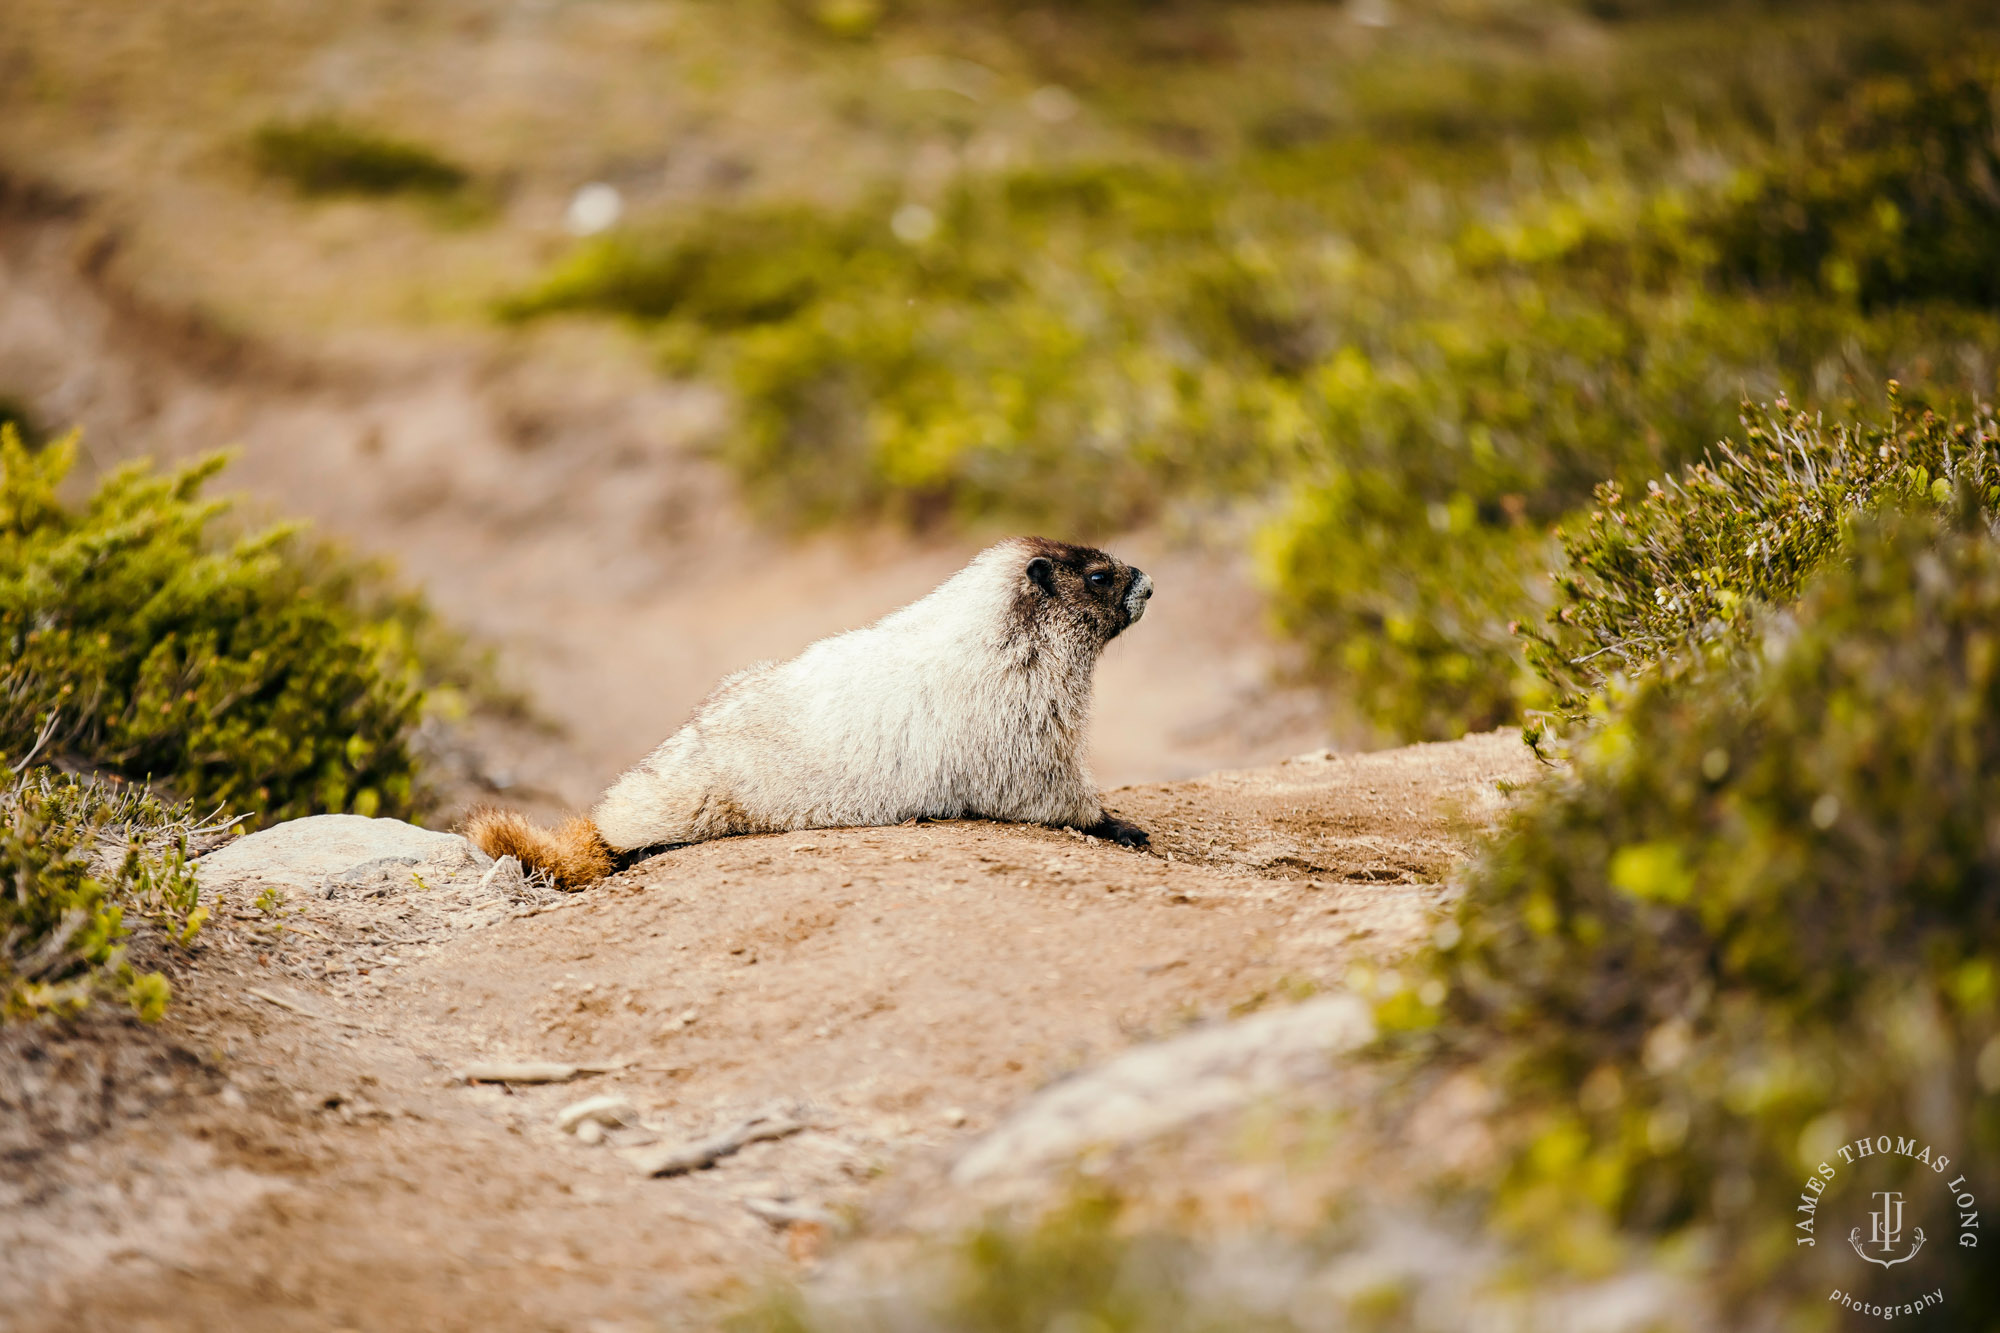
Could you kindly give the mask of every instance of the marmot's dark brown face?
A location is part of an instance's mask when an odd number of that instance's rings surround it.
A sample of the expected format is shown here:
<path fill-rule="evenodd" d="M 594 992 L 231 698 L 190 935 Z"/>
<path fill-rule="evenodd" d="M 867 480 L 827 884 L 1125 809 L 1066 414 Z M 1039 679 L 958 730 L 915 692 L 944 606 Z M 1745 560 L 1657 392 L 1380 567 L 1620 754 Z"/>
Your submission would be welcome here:
<path fill-rule="evenodd" d="M 1054 613 L 1106 643 L 1142 617 L 1152 592 L 1152 580 L 1143 572 L 1098 549 L 1035 538 L 1022 540 L 1024 582 L 1020 609 L 1025 618 L 1035 618 Z"/>

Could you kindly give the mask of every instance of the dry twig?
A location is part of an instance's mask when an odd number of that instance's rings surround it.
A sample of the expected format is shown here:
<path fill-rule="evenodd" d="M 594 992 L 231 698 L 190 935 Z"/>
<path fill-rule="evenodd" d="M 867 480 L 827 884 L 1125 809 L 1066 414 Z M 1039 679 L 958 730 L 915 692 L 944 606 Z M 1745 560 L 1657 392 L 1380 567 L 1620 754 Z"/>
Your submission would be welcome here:
<path fill-rule="evenodd" d="M 629 1158 L 640 1173 L 649 1176 L 671 1176 L 707 1168 L 751 1143 L 782 1138 L 806 1129 L 806 1123 L 788 1117 L 765 1114 L 754 1117 L 721 1134 L 689 1144 L 663 1146 L 633 1153 Z"/>

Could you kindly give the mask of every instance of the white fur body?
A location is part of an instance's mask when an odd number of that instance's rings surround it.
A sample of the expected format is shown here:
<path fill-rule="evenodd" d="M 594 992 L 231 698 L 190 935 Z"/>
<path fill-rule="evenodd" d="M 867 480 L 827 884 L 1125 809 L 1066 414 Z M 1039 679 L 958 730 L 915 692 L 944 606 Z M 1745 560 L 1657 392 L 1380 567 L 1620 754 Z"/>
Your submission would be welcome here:
<path fill-rule="evenodd" d="M 688 723 L 609 788 L 590 815 L 604 841 L 617 852 L 751 832 L 900 823 L 914 817 L 975 817 L 1089 827 L 1103 817 L 1097 789 L 1083 762 L 1093 672 L 1104 643 L 1014 611 L 1027 588 L 1022 543 L 1007 542 L 989 549 L 930 594 L 868 627 L 819 641 L 788 662 L 756 665 L 723 680 Z M 1132 620 L 1141 612 L 1151 583 L 1140 574 L 1127 608 Z"/>

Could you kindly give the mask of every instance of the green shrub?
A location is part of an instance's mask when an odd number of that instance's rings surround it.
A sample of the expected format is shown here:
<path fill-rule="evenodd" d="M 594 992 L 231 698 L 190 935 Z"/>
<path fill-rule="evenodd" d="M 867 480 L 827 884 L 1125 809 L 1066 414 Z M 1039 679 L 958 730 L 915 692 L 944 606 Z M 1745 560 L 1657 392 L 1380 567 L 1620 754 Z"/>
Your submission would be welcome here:
<path fill-rule="evenodd" d="M 615 233 L 584 243 L 529 292 L 502 303 L 501 313 L 511 320 L 564 311 L 597 310 L 640 320 L 690 319 L 709 329 L 727 330 L 786 319 L 846 279 L 843 269 L 889 247 L 889 239 L 851 224 L 839 227 L 803 208 L 734 211 L 649 233 Z"/>
<path fill-rule="evenodd" d="M 1814 1250 L 1799 1246 L 1799 1183 L 1843 1141 L 1896 1129 L 1936 1144 L 1984 1193 L 2000 1176 L 2000 841 L 1993 833 L 2000 792 L 2000 560 L 1977 496 L 1957 496 L 1944 517 L 1894 512 L 1867 518 L 1791 610 L 1758 617 L 1758 652 L 1706 654 L 1676 681 L 1654 672 L 1620 694 L 1600 728 L 1517 810 L 1468 875 L 1451 942 L 1437 957 L 1449 996 L 1417 1042 L 1446 1065 L 1471 1061 L 1507 1099 L 1489 1120 L 1516 1150 L 1495 1194 L 1495 1217 L 1546 1258 L 1600 1272 L 1633 1242 L 1672 1242 L 1653 1256 L 1701 1263 L 1748 1326 L 1772 1326 L 1770 1303 L 1793 1299 L 1808 1319 L 1830 1285 L 1856 1294 L 1946 1286 L 1960 1327 L 1982 1326 L 2000 1307 L 1993 1268 L 1946 1236 L 1892 1278 L 1853 1260 L 1829 1220 Z"/>
<path fill-rule="evenodd" d="M 1519 701 L 1534 694 L 1510 635 L 1509 610 L 1519 611 L 1545 561 L 1548 546 L 1516 524 L 1482 522 L 1467 494 L 1427 502 L 1398 488 L 1396 478 L 1378 473 L 1346 474 L 1299 493 L 1289 514 L 1266 533 L 1266 565 L 1277 588 L 1280 625 L 1307 646 L 1318 677 L 1339 682 L 1362 715 L 1399 736 L 1437 740 L 1501 725 L 1517 715 Z"/>
<path fill-rule="evenodd" d="M 1755 282 L 1803 284 L 1868 305 L 1923 299 L 2000 306 L 2000 71 L 1992 64 L 1952 62 L 1922 78 L 1893 78 L 1871 81 L 1823 125 L 1796 157 L 1747 178 L 1735 198 L 1709 226 L 1724 273 Z"/>
<path fill-rule="evenodd" d="M 963 182 L 913 224 L 885 197 L 841 213 L 751 208 L 715 211 L 675 228 L 590 242 L 502 313 L 518 318 L 559 310 L 597 310 L 662 323 L 663 342 L 707 350 L 706 365 L 733 381 L 745 410 L 723 453 L 769 510 L 796 521 L 885 514 L 908 521 L 999 515 L 1101 531 L 1151 514 L 1182 480 L 1235 488 L 1258 463 L 1257 420 L 1279 409 L 1257 375 L 1277 331 L 1236 264 L 1218 256 L 1218 223 L 1199 186 L 1170 171 L 1132 168 L 1020 173 L 999 180 Z M 1128 238 L 1133 253 L 1093 255 L 1111 235 Z M 927 234 L 901 241 L 891 227 L 897 216 Z"/>
<path fill-rule="evenodd" d="M 1594 672 L 1565 666 L 1601 648 L 1555 621 L 1556 646 L 1531 644 L 1532 673 L 1508 640 L 1509 624 L 1535 620 L 1553 598 L 1557 616 L 1577 615 L 1574 585 L 1553 589 L 1541 576 L 1546 524 L 1580 527 L 1592 469 L 1615 475 L 1593 507 L 1614 530 L 1621 514 L 1605 498 L 1699 454 L 1729 428 L 1723 409 L 1731 388 L 1803 386 L 1818 409 L 1850 413 L 1873 405 L 1859 373 L 1871 368 L 1922 375 L 1918 397 L 1965 409 L 1987 390 L 1984 353 L 1997 334 L 1989 319 L 1935 303 L 1859 310 L 1846 290 L 1746 288 L 1729 237 L 1740 235 L 1745 203 L 1677 188 L 1647 192 L 1614 175 L 1473 219 L 1452 241 L 1452 292 L 1441 302 L 1414 283 L 1397 298 L 1414 315 L 1395 342 L 1365 331 L 1335 355 L 1376 378 L 1362 393 L 1328 391 L 1325 369 L 1308 373 L 1305 414 L 1328 444 L 1310 452 L 1287 513 L 1264 534 L 1278 623 L 1305 646 L 1322 675 L 1395 735 L 1444 738 L 1554 703 L 1570 716 L 1582 707 Z M 1936 221 L 1939 234 L 1913 237 L 1908 257 L 1995 254 L 1971 206 Z M 1966 116 L 1972 84 L 1939 77 Z M 1917 464 L 1938 473 L 1935 438 Z M 1910 284 L 1899 293 L 1912 299 L 1942 293 Z M 1805 171 L 1782 162 L 1766 180 Z"/>
<path fill-rule="evenodd" d="M 403 193 L 442 195 L 457 191 L 469 182 L 469 172 L 422 145 L 372 132 L 327 115 L 296 120 L 267 122 L 250 136 L 251 161 L 259 172 L 285 182 L 305 195 L 357 194 L 382 196 Z"/>
<path fill-rule="evenodd" d="M 0 427 L 0 754 L 22 756 L 42 741 L 42 756 L 66 755 L 98 769 L 166 784 L 181 798 L 278 820 L 327 810 L 406 815 L 413 809 L 413 766 L 407 743 L 423 700 L 410 616 L 384 606 L 349 571 L 314 560 L 289 529 L 278 528 L 223 545 L 211 533 L 223 505 L 199 495 L 222 461 L 214 458 L 160 478 L 135 465 L 112 474 L 79 509 L 66 508 L 56 494 L 75 457 L 75 436 L 32 454 Z"/>
<path fill-rule="evenodd" d="M 905 1272 L 905 1288 L 877 1293 L 874 1301 L 820 1301 L 809 1291 L 782 1289 L 726 1325 L 743 1333 L 835 1333 L 886 1328 L 921 1328 L 946 1333 L 1042 1333 L 1054 1329 L 1102 1330 L 1106 1333 L 1288 1333 L 1298 1325 L 1280 1311 L 1245 1309 L 1238 1291 L 1216 1280 L 1215 1266 L 1191 1241 L 1156 1229 L 1143 1231 L 1123 1225 L 1121 1199 L 1102 1188 L 1083 1185 L 1029 1226 L 995 1217 L 945 1247 L 936 1248 Z"/>
<path fill-rule="evenodd" d="M 1630 502 L 1617 482 L 1599 486 L 1594 510 L 1562 537 L 1564 559 L 1545 631 L 1529 631 L 1528 660 L 1551 687 L 1559 716 L 1580 721 L 1613 675 L 1640 676 L 1661 664 L 1678 662 L 1702 645 L 1735 640 L 1761 611 L 1793 601 L 1807 578 L 1840 551 L 1843 530 L 1856 514 L 1893 502 L 1941 502 L 1964 491 L 1991 512 L 2000 512 L 2000 425 L 1989 414 L 1972 423 L 1947 421 L 1929 410 L 1905 413 L 1892 383 L 1890 416 L 1885 426 L 1825 425 L 1783 403 L 1746 419 L 1739 443 L 1721 442 L 1710 456 Z"/>
<path fill-rule="evenodd" d="M 207 920 L 189 864 L 190 837 L 214 830 L 194 817 L 190 804 L 168 805 L 148 791 L 53 775 L 45 768 L 24 778 L 0 770 L 0 1021 L 74 1016 L 100 996 L 121 1001 L 148 1022 L 160 1017 L 171 993 L 161 972 L 138 970 L 128 956 L 135 921 L 142 927 L 141 947 L 187 949 Z"/>
<path fill-rule="evenodd" d="M 1101 1194 L 1079 1194 L 1028 1231 L 990 1224 L 967 1236 L 960 1253 L 958 1271 L 948 1298 L 952 1326 L 982 1333 L 1030 1333 L 1061 1321 L 1111 1329 L 1159 1328 L 1173 1303 L 1161 1264 L 1145 1262 L 1167 1257 L 1150 1255 L 1115 1232 L 1117 1201 Z"/>

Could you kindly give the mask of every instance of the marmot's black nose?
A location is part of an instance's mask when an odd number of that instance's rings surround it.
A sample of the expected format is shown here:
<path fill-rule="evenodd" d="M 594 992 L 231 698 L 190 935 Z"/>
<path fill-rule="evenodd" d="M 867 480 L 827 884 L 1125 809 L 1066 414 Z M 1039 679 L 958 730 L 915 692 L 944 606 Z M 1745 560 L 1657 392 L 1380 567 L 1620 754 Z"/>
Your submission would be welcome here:
<path fill-rule="evenodd" d="M 1149 599 L 1153 591 L 1152 582 L 1142 569 L 1131 567 L 1131 573 L 1132 577 L 1130 587 L 1131 593 L 1136 595 L 1142 599 Z"/>

